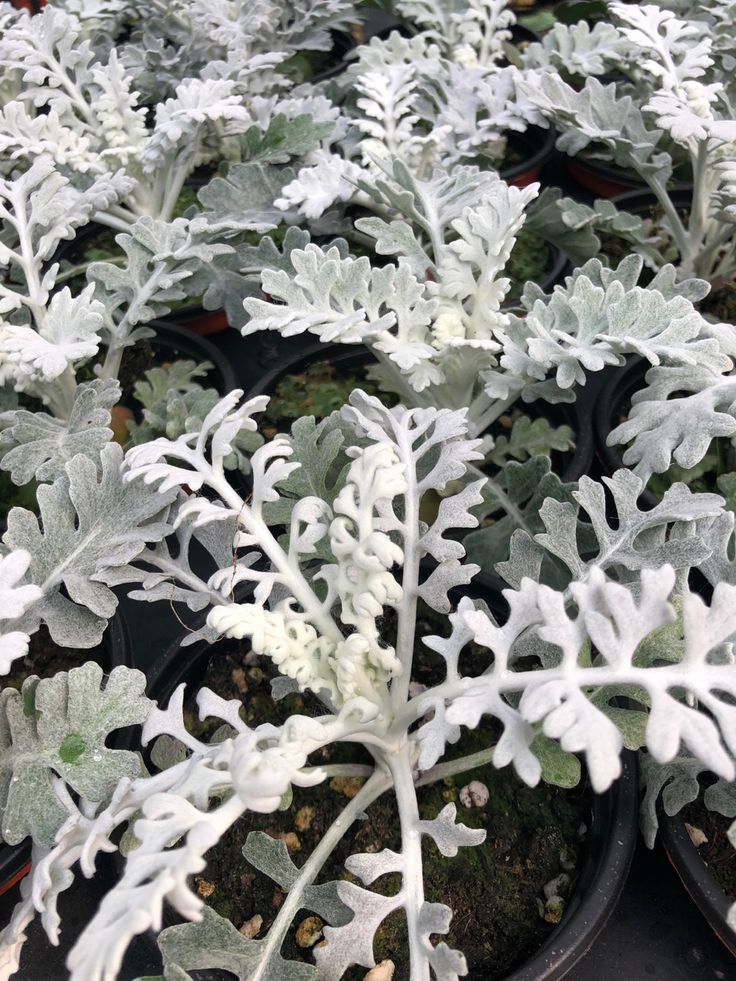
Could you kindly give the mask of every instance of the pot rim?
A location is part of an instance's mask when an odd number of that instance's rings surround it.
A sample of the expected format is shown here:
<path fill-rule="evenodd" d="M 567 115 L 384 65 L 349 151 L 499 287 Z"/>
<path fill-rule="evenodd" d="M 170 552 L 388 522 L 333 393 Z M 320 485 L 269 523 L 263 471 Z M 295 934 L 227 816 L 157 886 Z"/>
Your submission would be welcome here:
<path fill-rule="evenodd" d="M 711 872 L 691 840 L 681 814 L 668 815 L 660 805 L 660 834 L 667 856 L 685 889 L 713 931 L 732 955 L 736 956 L 736 933 L 729 925 L 727 920 L 730 903 L 724 891 Z"/>
<path fill-rule="evenodd" d="M 257 382 L 249 388 L 246 394 L 248 399 L 262 395 L 272 396 L 278 384 L 286 375 L 301 372 L 316 362 L 323 361 L 338 365 L 353 361 L 357 364 L 376 360 L 366 345 L 329 343 L 316 341 L 293 353 L 285 353 L 277 366 L 265 372 Z M 586 404 L 585 387 L 581 387 L 574 402 L 553 404 L 540 399 L 527 404 L 520 399 L 515 405 L 523 412 L 527 412 L 531 406 L 550 406 L 554 408 L 569 409 L 571 418 L 565 422 L 575 427 L 575 445 L 560 477 L 564 482 L 577 480 L 582 474 L 587 474 L 594 456 L 594 434 L 589 411 Z"/>

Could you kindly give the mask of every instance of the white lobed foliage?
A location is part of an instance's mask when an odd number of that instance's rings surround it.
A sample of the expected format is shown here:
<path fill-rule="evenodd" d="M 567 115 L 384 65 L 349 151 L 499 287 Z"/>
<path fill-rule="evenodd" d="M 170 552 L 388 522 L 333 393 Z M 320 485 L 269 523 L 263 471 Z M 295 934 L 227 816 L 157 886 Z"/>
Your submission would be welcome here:
<path fill-rule="evenodd" d="M 312 244 L 291 251 L 292 270 L 263 270 L 261 281 L 266 300 L 251 296 L 243 302 L 250 317 L 242 332 L 247 335 L 259 330 L 276 330 L 286 337 L 309 331 L 325 342 L 364 343 L 379 362 L 374 372 L 383 386 L 410 403 L 457 409 L 467 405 L 471 431 L 477 436 L 515 400 L 573 401 L 576 385 L 585 384 L 585 372 L 623 364 L 626 355 L 639 353 L 655 365 L 702 365 L 703 370 L 719 373 L 730 370 L 733 347 L 726 325 L 709 325 L 692 304 L 706 293 L 707 284 L 691 279 L 676 285 L 674 267 L 665 265 L 646 288 L 638 285 L 643 260 L 631 255 L 612 270 L 592 259 L 546 296 L 537 285 L 528 283 L 521 299 L 522 315 L 503 309 L 510 281 L 503 273 L 538 186 L 512 188 L 495 176 L 469 167 L 424 181 L 416 178 L 402 160 L 382 163 L 379 175 L 357 182 L 383 217 L 359 218 L 355 227 L 374 241 L 377 254 L 397 257 L 398 265 L 372 265 L 368 257 L 357 258 Z"/>
<path fill-rule="evenodd" d="M 481 843 L 485 834 L 459 824 L 452 804 L 428 821 L 418 815 L 415 785 L 445 776 L 448 767 L 435 768 L 449 744 L 487 715 L 500 722 L 501 735 L 484 756 L 498 767 L 510 765 L 532 786 L 544 775 L 540 743 L 585 757 L 592 787 L 603 792 L 618 776 L 623 745 L 646 745 L 652 760 L 668 765 L 687 752 L 725 780 L 734 780 L 736 585 L 724 574 L 708 606 L 684 584 L 682 570 L 707 564 L 734 527 L 717 497 L 674 490 L 650 513 L 634 505 L 642 484 L 624 470 L 611 481 L 620 521 L 609 523 L 602 491 L 587 479 L 575 494 L 599 540 L 599 554 L 587 560 L 574 507 L 557 501 L 545 504 L 546 532 L 535 545 L 568 567 L 567 585 L 546 586 L 533 562 L 504 594 L 510 613 L 499 623 L 482 602 L 454 598 L 479 567 L 463 562 L 464 547 L 446 532 L 476 524 L 468 510 L 480 501 L 482 480 L 451 490 L 478 455 L 478 440 L 468 440 L 465 412 L 430 408 L 390 408 L 356 390 L 347 405 L 308 439 L 301 427 L 252 453 L 253 490 L 246 500 L 225 480 L 223 464 L 241 427 L 250 427 L 264 400 L 241 404 L 235 391 L 210 412 L 199 431 L 138 446 L 127 454 L 128 482 L 155 485 L 164 495 L 185 484 L 193 493 L 179 508 L 177 521 L 222 531 L 234 547 L 231 568 L 215 575 L 209 586 L 249 582 L 254 590 L 245 601 L 218 603 L 207 618 L 217 634 L 250 639 L 254 651 L 272 658 L 281 673 L 321 701 L 321 713 L 250 729 L 240 718 L 241 701 L 227 702 L 206 688 L 197 696 L 200 718 L 216 717 L 228 727 L 210 744 L 194 737 L 184 725 L 184 685 L 175 690 L 166 709 L 135 702 L 145 744 L 162 735 L 180 744 L 166 768 L 152 775 L 126 773 L 103 793 L 56 770 L 81 796 L 73 799 L 62 782 L 51 782 L 59 801 L 49 825 L 59 830 L 39 845 L 35 870 L 0 946 L 6 977 L 16 968 L 25 928 L 37 909 L 52 940 L 58 936 L 57 895 L 71 883 L 74 862 L 90 877 L 114 830 L 130 824 L 133 837 L 122 877 L 105 898 L 68 957 L 71 981 L 113 981 L 131 938 L 149 928 L 160 929 L 164 901 L 193 924 L 164 931 L 160 942 L 167 971 L 236 966 L 239 978 L 340 978 L 353 963 L 372 967 L 374 934 L 387 915 L 401 909 L 407 918 L 412 981 L 457 979 L 469 970 L 462 954 L 433 939 L 447 932 L 452 910 L 423 898 L 421 838 L 429 835 L 445 857 Z M 337 741 L 369 746 L 376 766 L 359 768 L 368 778 L 300 869 L 291 862 L 283 844 L 253 833 L 245 846 L 244 859 L 279 882 L 287 895 L 266 938 L 248 940 L 204 907 L 191 879 L 205 867 L 205 854 L 246 811 L 274 812 L 293 786 L 312 787 L 336 770 L 309 765 L 310 754 Z M 400 850 L 350 855 L 345 867 L 362 882 L 314 883 L 344 830 L 388 789 L 394 792 L 401 833 Z M 295 914 L 306 906 L 327 923 L 315 970 L 285 960 L 280 949 Z M 421 641 L 445 660 L 444 678 L 430 688 L 410 689 L 415 646 Z M 419 636 L 418 600 L 449 618 L 450 636 Z M 488 651 L 487 669 L 466 678 L 458 657 L 469 641 Z M 447 494 L 430 524 L 419 516 L 424 495 L 439 491 Z M 269 525 L 271 509 L 285 503 L 284 488 L 296 494 L 284 513 L 288 535 Z M 399 891 L 383 896 L 369 887 L 387 871 L 401 875 Z M 635 692 L 635 709 L 621 709 L 617 697 Z M 454 773 L 479 762 L 476 755 L 454 762 Z M 301 477 L 322 496 L 299 491 Z"/>
<path fill-rule="evenodd" d="M 395 31 L 385 40 L 375 37 L 360 49 L 359 56 L 346 72 L 346 95 L 354 89 L 358 96 L 343 108 L 342 125 L 349 127 L 350 139 L 339 139 L 333 150 L 309 154 L 295 179 L 284 186 L 278 205 L 285 210 L 295 206 L 307 217 L 318 217 L 334 204 L 355 199 L 365 204 L 364 198 L 356 194 L 355 184 L 359 177 L 368 180 L 380 174 L 380 162 L 399 158 L 418 179 L 430 179 L 435 169 L 449 171 L 484 158 L 490 167 L 498 167 L 503 159 L 509 133 L 523 131 L 530 125 L 546 125 L 544 117 L 522 93 L 523 72 L 515 65 L 469 64 L 443 56 L 442 47 L 431 31 L 407 38 Z"/>
<path fill-rule="evenodd" d="M 675 257 L 683 278 L 696 274 L 710 280 L 733 268 L 735 239 L 727 224 L 733 189 L 729 176 L 736 153 L 736 128 L 731 71 L 724 70 L 722 36 L 709 30 L 710 24 L 733 22 L 732 14 L 705 12 L 705 20 L 650 4 L 636 5 L 613 2 L 608 4 L 615 25 L 597 25 L 596 30 L 605 48 L 605 61 L 597 62 L 593 53 L 586 52 L 592 39 L 579 24 L 575 30 L 561 28 L 543 45 L 532 46 L 528 56 L 529 71 L 520 84 L 526 96 L 559 130 L 558 147 L 573 156 L 583 151 L 636 174 L 650 187 L 664 214 L 656 223 L 661 245 L 652 252 L 652 239 L 641 238 L 636 247 L 656 269 Z M 692 173 L 693 195 L 689 215 L 683 217 L 667 189 L 679 166 Z M 558 73 L 547 70 L 569 53 L 568 79 L 576 73 L 587 76 L 583 89 L 575 88 Z M 621 80 L 604 85 L 593 75 L 615 72 Z M 580 47 L 582 58 L 575 59 L 575 45 Z"/>

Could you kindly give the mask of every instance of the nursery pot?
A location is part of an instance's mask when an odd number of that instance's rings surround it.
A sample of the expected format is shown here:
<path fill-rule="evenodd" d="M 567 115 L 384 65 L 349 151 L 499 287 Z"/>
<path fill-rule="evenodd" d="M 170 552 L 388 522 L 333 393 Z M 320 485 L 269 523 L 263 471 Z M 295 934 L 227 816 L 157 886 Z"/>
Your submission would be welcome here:
<path fill-rule="evenodd" d="M 507 132 L 507 144 L 525 156 L 518 164 L 500 170 L 500 177 L 509 184 L 519 187 L 525 187 L 529 184 L 539 179 L 543 167 L 553 154 L 557 135 L 554 127 L 550 126 L 546 129 L 536 126 L 530 126 L 525 132 Z"/>
<path fill-rule="evenodd" d="M 596 401 L 593 416 L 593 425 L 595 452 L 605 476 L 610 476 L 625 465 L 623 461 L 623 449 L 617 445 L 611 446 L 607 445 L 607 438 L 611 431 L 619 424 L 620 414 L 635 392 L 642 387 L 645 375 L 650 366 L 646 359 L 636 356 L 628 359 L 624 366 L 610 370 L 608 381 L 602 389 Z M 648 510 L 656 506 L 660 499 L 653 493 L 645 488 L 639 498 L 640 505 Z"/>
<path fill-rule="evenodd" d="M 568 172 L 581 186 L 600 197 L 611 198 L 630 192 L 649 193 L 647 186 L 644 182 L 636 173 L 596 159 L 583 156 L 565 158 L 565 165 Z"/>
<path fill-rule="evenodd" d="M 203 381 L 216 389 L 223 396 L 238 387 L 237 376 L 231 364 L 214 344 L 205 338 L 197 335 L 180 324 L 162 320 L 152 320 L 147 323 L 157 333 L 149 340 L 156 354 L 162 361 L 171 361 L 181 359 L 192 360 L 198 363 L 208 361 L 214 366 Z"/>
<path fill-rule="evenodd" d="M 647 188 L 629 190 L 614 197 L 612 201 L 619 210 L 628 212 L 645 218 L 650 216 L 651 209 L 660 206 L 654 194 Z M 679 210 L 689 210 L 692 200 L 692 184 L 678 183 L 669 192 L 669 197 L 675 207 Z"/>
<path fill-rule="evenodd" d="M 359 371 L 375 363 L 375 359 L 369 350 L 361 346 L 351 345 L 317 343 L 290 354 L 283 354 L 279 364 L 264 373 L 260 379 L 247 393 L 248 398 L 263 395 L 273 396 L 279 385 L 287 376 L 302 374 L 310 365 L 320 362 L 327 362 L 339 372 Z M 575 432 L 575 450 L 562 455 L 560 476 L 565 481 L 577 480 L 580 476 L 587 473 L 593 458 L 593 432 L 588 411 L 580 399 L 573 403 L 550 404 L 540 401 L 530 404 L 519 402 L 518 406 L 524 413 L 534 417 L 542 416 L 555 425 L 568 424 Z"/>
<path fill-rule="evenodd" d="M 683 885 L 697 907 L 719 939 L 734 957 L 736 957 L 736 933 L 729 925 L 727 919 L 730 903 L 723 889 L 711 872 L 689 836 L 684 820 L 681 815 L 668 816 L 660 809 L 660 832 L 662 841 L 668 857 Z"/>
<path fill-rule="evenodd" d="M 613 198 L 615 203 L 623 210 L 639 213 L 634 206 L 640 200 L 635 196 L 640 195 L 642 200 L 646 198 L 646 208 L 657 201 L 645 182 L 635 171 L 629 171 L 607 162 L 582 155 L 575 157 L 567 157 L 565 161 L 566 168 L 570 174 L 583 187 L 600 197 Z M 674 199 L 681 192 L 687 192 L 685 204 L 689 206 L 691 183 L 676 180 L 672 182 L 670 194 Z M 630 198 L 632 204 L 626 205 L 617 199 L 621 197 Z"/>
<path fill-rule="evenodd" d="M 109 622 L 98 651 L 98 658 L 103 668 L 108 673 L 119 665 L 134 667 L 127 626 L 119 610 Z M 0 843 L 0 896 L 8 891 L 30 871 L 31 843 L 27 840 L 15 845 Z M 112 748 L 125 749 L 130 748 L 130 730 L 119 730 L 112 734 L 110 744 Z"/>
<path fill-rule="evenodd" d="M 616 905 L 625 882 L 637 837 L 638 786 L 635 754 L 624 754 L 622 776 L 605 795 L 591 795 L 588 815 L 587 849 L 578 867 L 578 880 L 561 920 L 533 956 L 507 976 L 507 981 L 556 981 L 563 978 L 591 947 Z M 186 683 L 196 688 L 201 681 L 213 652 L 211 645 L 203 641 L 182 649 L 177 641 L 166 653 L 149 677 L 148 694 L 164 705 L 179 684 Z M 498 592 L 498 579 L 480 574 L 468 586 L 452 592 L 453 601 L 457 600 L 457 593 L 485 599 L 496 614 L 502 609 L 503 601 Z M 199 981 L 224 981 L 232 976 L 220 970 L 194 972 Z M 164 910 L 164 925 L 169 926 L 181 921 L 171 908 Z M 472 973 L 472 963 L 469 978 L 481 981 L 481 975 Z"/>

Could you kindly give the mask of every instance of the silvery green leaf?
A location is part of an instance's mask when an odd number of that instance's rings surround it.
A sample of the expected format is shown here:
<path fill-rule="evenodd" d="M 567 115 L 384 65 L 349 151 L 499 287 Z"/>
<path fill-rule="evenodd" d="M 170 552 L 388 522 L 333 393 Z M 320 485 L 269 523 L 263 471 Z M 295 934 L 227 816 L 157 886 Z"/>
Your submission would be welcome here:
<path fill-rule="evenodd" d="M 81 383 L 76 390 L 73 407 L 68 420 L 59 420 L 42 412 L 31 413 L 25 410 L 16 410 L 10 424 L 1 432 L 0 445 L 7 447 L 0 461 L 0 467 L 9 472 L 14 483 L 24 484 L 33 479 L 40 481 L 52 481 L 65 474 L 65 464 L 79 453 L 96 461 L 102 449 L 111 439 L 110 410 L 120 399 L 120 386 L 114 379 Z"/>
<path fill-rule="evenodd" d="M 552 401 L 571 400 L 573 384 L 586 384 L 585 371 L 599 371 L 607 365 L 623 364 L 625 354 L 639 354 L 654 364 L 682 364 L 702 367 L 718 373 L 732 366 L 722 340 L 687 298 L 703 285 L 688 280 L 681 291 L 671 285 L 674 272 L 665 266 L 662 277 L 647 288 L 636 285 L 642 268 L 642 258 L 631 254 L 614 269 L 607 269 L 595 258 L 584 264 L 547 296 L 530 283 L 521 299 L 527 312 L 525 317 L 511 316 L 509 326 L 496 332 L 503 345 L 499 369 L 485 371 L 486 392 L 493 397 L 508 397 L 508 391 L 521 391 L 526 402 L 540 396 Z M 554 381 L 539 382 L 541 371 L 554 372 Z"/>
<path fill-rule="evenodd" d="M 352 446 L 356 440 L 353 432 L 341 420 L 338 414 L 335 413 L 318 423 L 311 417 L 302 417 L 293 423 L 288 441 L 293 450 L 291 460 L 299 465 L 280 483 L 280 499 L 264 506 L 264 516 L 269 523 L 279 524 L 288 522 L 296 502 L 307 497 L 316 497 L 322 500 L 333 500 L 344 486 L 350 461 L 345 454 L 346 438 Z"/>
<path fill-rule="evenodd" d="M 6 324 L 0 344 L 0 351 L 14 367 L 19 385 L 26 380 L 34 382 L 50 382 L 62 375 L 67 369 L 95 357 L 100 344 L 100 332 L 103 325 L 103 306 L 92 297 L 92 290 L 90 286 L 74 297 L 66 287 L 53 295 L 44 312 L 43 322 L 38 330 L 25 326 Z"/>
<path fill-rule="evenodd" d="M 178 84 L 174 96 L 157 104 L 154 125 L 142 156 L 143 169 L 149 175 L 153 175 L 159 167 L 170 167 L 175 154 L 183 153 L 189 159 L 195 157 L 208 126 L 214 122 L 234 123 L 243 129 L 250 120 L 249 113 L 236 93 L 233 80 L 219 79 L 187 78 Z"/>
<path fill-rule="evenodd" d="M 212 244 L 197 238 L 189 221 L 181 217 L 168 222 L 145 216 L 132 225 L 129 232 L 116 236 L 116 240 L 128 259 L 124 267 L 105 262 L 93 262 L 88 269 L 88 278 L 95 286 L 95 297 L 103 303 L 106 311 L 105 326 L 111 346 L 123 347 L 151 334 L 150 329 L 136 326 L 170 312 L 172 303 L 190 296 L 199 296 L 204 289 L 201 283 L 202 271 L 220 255 L 227 255 L 233 250 L 225 244 Z"/>
<path fill-rule="evenodd" d="M 228 238 L 246 231 L 264 233 L 277 227 L 284 219 L 284 213 L 273 204 L 284 186 L 294 178 L 294 170 L 288 167 L 279 167 L 258 163 L 245 163 L 231 165 L 226 177 L 215 177 L 197 194 L 202 207 L 201 214 L 192 220 L 192 230 L 196 233 L 215 234 Z"/>
<path fill-rule="evenodd" d="M 568 425 L 553 427 L 545 417 L 531 418 L 527 416 L 522 416 L 514 420 L 509 436 L 501 435 L 495 439 L 494 446 L 486 459 L 500 468 L 511 459 L 522 462 L 531 457 L 543 455 L 550 456 L 552 451 L 565 452 L 574 449 L 574 433 Z"/>
<path fill-rule="evenodd" d="M 142 766 L 138 753 L 107 748 L 105 742 L 111 731 L 144 722 L 152 704 L 144 695 L 145 677 L 138 671 L 121 666 L 115 667 L 103 684 L 103 670 L 97 663 L 90 662 L 47 679 L 28 678 L 20 691 L 8 688 L 0 694 L 2 760 L 0 764 L 0 804 L 2 837 L 8 844 L 17 844 L 29 835 L 48 847 L 68 815 L 54 789 L 54 776 L 60 777 L 70 789 L 90 801 L 104 803 L 122 778 L 133 778 L 141 774 Z"/>
<path fill-rule="evenodd" d="M 432 838 L 441 854 L 446 857 L 453 857 L 457 855 L 459 847 L 475 846 L 484 842 L 487 833 L 482 829 L 472 829 L 456 822 L 457 813 L 455 803 L 448 803 L 435 819 L 419 821 L 417 825 L 419 832 Z"/>
<path fill-rule="evenodd" d="M 200 385 L 195 379 L 205 377 L 212 367 L 211 363 L 207 361 L 198 363 L 187 360 L 176 360 L 165 366 L 156 366 L 144 372 L 144 379 L 136 382 L 133 391 L 134 396 L 142 405 L 144 409 L 153 409 L 160 400 L 165 399 L 170 390 L 180 393 L 198 389 Z"/>
<path fill-rule="evenodd" d="M 553 69 L 555 73 L 579 76 L 600 76 L 606 74 L 624 58 L 628 47 L 619 31 L 611 24 L 604 20 L 596 21 L 590 26 L 584 19 L 573 24 L 555 23 L 551 29 L 544 34 L 541 40 L 527 45 L 523 53 L 523 65 L 529 68 Z"/>
<path fill-rule="evenodd" d="M 43 595 L 40 587 L 30 584 L 22 584 L 31 560 L 30 554 L 22 550 L 17 550 L 0 556 L 0 620 L 11 620 L 19 618 Z M 23 631 L 6 631 L 0 627 L 0 675 L 7 674 L 14 660 L 27 654 L 30 637 Z"/>
<path fill-rule="evenodd" d="M 264 329 L 279 330 L 285 337 L 308 331 L 315 334 L 322 340 L 353 343 L 388 330 L 397 323 L 397 307 L 406 301 L 426 327 L 430 320 L 434 304 L 422 298 L 422 290 L 415 278 L 406 269 L 403 278 L 396 267 L 372 268 L 367 258 L 342 258 L 336 248 L 332 247 L 326 251 L 311 243 L 302 250 L 292 250 L 291 258 L 295 271 L 293 277 L 282 271 L 263 270 L 262 289 L 277 302 L 246 298 L 245 307 L 252 318 L 242 332 L 248 334 Z M 403 285 L 403 296 L 398 290 Z"/>
<path fill-rule="evenodd" d="M 483 505 L 477 509 L 483 516 L 492 515 L 495 520 L 476 531 L 472 531 L 462 540 L 469 559 L 488 571 L 509 558 L 509 543 L 515 531 L 520 529 L 532 537 L 543 529 L 541 510 L 546 499 L 571 502 L 573 498 L 572 493 L 576 485 L 572 483 L 562 483 L 557 475 L 551 472 L 549 457 L 536 456 L 522 463 L 508 461 L 495 477 L 489 480 L 483 490 Z M 554 564 L 547 559 L 544 582 L 556 574 Z M 509 573 L 504 565 L 504 577 Z"/>
<path fill-rule="evenodd" d="M 526 229 L 557 246 L 567 255 L 576 267 L 599 254 L 601 246 L 600 234 L 617 237 L 630 245 L 632 251 L 640 251 L 644 254 L 652 254 L 640 217 L 618 209 L 610 200 L 596 199 L 593 207 L 571 198 L 562 197 L 559 188 L 545 188 L 527 210 Z"/>
<path fill-rule="evenodd" d="M 117 608 L 117 598 L 101 580 L 105 571 L 125 566 L 139 556 L 147 543 L 160 541 L 170 530 L 165 521 L 167 507 L 174 496 L 152 493 L 142 486 L 123 482 L 122 469 L 123 451 L 117 444 L 109 444 L 101 451 L 99 463 L 79 454 L 66 465 L 66 474 L 51 484 L 41 485 L 38 490 L 39 517 L 20 508 L 13 508 L 8 517 L 8 528 L 3 540 L 6 547 L 27 549 L 32 558 L 28 578 L 43 588 L 44 596 L 19 622 L 19 628 L 32 633 L 42 621 L 47 624 L 53 640 L 63 646 L 92 647 L 99 643 L 107 621 Z"/>
<path fill-rule="evenodd" d="M 579 92 L 564 82 L 558 75 L 545 72 L 537 72 L 521 84 L 524 94 L 554 125 L 559 132 L 557 148 L 573 156 L 592 144 L 599 154 L 622 168 L 634 170 L 646 179 L 653 178 L 666 184 L 672 173 L 672 160 L 667 152 L 656 152 L 661 130 L 648 128 L 641 110 L 630 96 L 619 96 L 615 84 L 603 85 L 595 78 L 590 77 Z"/>
<path fill-rule="evenodd" d="M 369 969 L 374 966 L 373 945 L 375 932 L 390 913 L 404 905 L 401 892 L 395 896 L 384 896 L 358 886 L 351 882 L 341 881 L 337 886 L 339 898 L 354 914 L 350 922 L 340 927 L 326 926 L 323 932 L 327 943 L 316 948 L 314 953 L 319 977 L 325 981 L 340 981 L 348 967 L 356 963 Z"/>
<path fill-rule="evenodd" d="M 166 981 L 184 981 L 191 978 L 189 971 L 213 969 L 226 970 L 242 981 L 249 981 L 257 976 L 260 981 L 314 981 L 317 972 L 313 966 L 305 963 L 284 960 L 278 950 L 270 951 L 267 940 L 246 939 L 228 920 L 220 916 L 208 906 L 203 906 L 201 922 L 168 927 L 159 935 L 158 942 L 163 956 Z"/>
<path fill-rule="evenodd" d="M 421 278 L 432 265 L 432 261 L 424 247 L 419 241 L 410 224 L 404 221 L 396 219 L 389 222 L 377 217 L 358 218 L 355 224 L 357 229 L 373 238 L 375 243 L 374 247 L 377 254 L 401 257 L 408 262 L 414 275 Z"/>
<path fill-rule="evenodd" d="M 45 157 L 38 157 L 26 172 L 11 180 L 0 180 L 0 217 L 18 233 L 18 222 L 22 221 L 27 228 L 33 251 L 32 259 L 38 273 L 41 263 L 51 258 L 62 240 L 72 238 L 77 228 L 89 222 L 97 211 L 102 211 L 114 204 L 134 187 L 136 181 L 125 176 L 121 172 L 95 179 L 84 191 L 72 186 L 69 180 L 56 170 L 53 161 Z M 8 257 L 0 244 L 0 262 L 7 263 Z M 30 261 L 26 255 L 24 262 Z"/>
<path fill-rule="evenodd" d="M 686 469 L 694 467 L 704 457 L 714 438 L 733 437 L 736 433 L 736 416 L 734 412 L 736 397 L 736 383 L 729 373 L 714 371 L 709 364 L 691 366 L 667 365 L 652 368 L 647 374 L 645 387 L 635 393 L 627 419 L 612 430 L 607 439 L 609 445 L 630 444 L 623 453 L 623 461 L 645 480 L 654 473 L 665 472 L 674 462 Z"/>
<path fill-rule="evenodd" d="M 530 558 L 541 569 L 541 559 L 546 554 L 558 559 L 574 579 L 585 578 L 593 568 L 614 569 L 625 581 L 640 569 L 657 568 L 668 562 L 679 570 L 696 566 L 710 555 L 710 550 L 700 537 L 681 537 L 674 533 L 678 528 L 720 514 L 721 500 L 717 495 L 694 494 L 683 484 L 673 484 L 656 507 L 648 511 L 640 509 L 637 502 L 643 488 L 642 481 L 629 471 L 621 469 L 600 484 L 584 476 L 572 494 L 576 504 L 548 499 L 540 506 L 539 515 L 546 531 L 532 536 L 522 530 L 515 533 L 509 562 L 496 567 L 507 581 L 515 584 L 528 574 Z M 613 497 L 617 518 L 613 519 L 607 504 L 603 484 L 608 488 Z"/>
<path fill-rule="evenodd" d="M 650 754 L 643 752 L 640 756 L 640 780 L 646 791 L 641 803 L 639 817 L 640 828 L 649 848 L 653 847 L 659 826 L 658 808 L 660 799 L 667 815 L 674 816 L 685 806 L 698 798 L 701 792 L 698 777 L 706 771 L 705 765 L 697 758 L 684 754 L 680 754 L 668 763 L 661 763 L 654 760 Z"/>
<path fill-rule="evenodd" d="M 321 141 L 329 135 L 335 126 L 330 122 L 315 122 L 310 114 L 303 114 L 290 118 L 279 112 L 269 120 L 268 126 L 264 131 L 258 126 L 254 126 L 247 130 L 242 139 L 245 151 L 244 159 L 250 163 L 284 164 L 294 157 L 301 157 L 320 146 Z"/>
<path fill-rule="evenodd" d="M 243 848 L 244 858 L 254 867 L 274 880 L 287 893 L 300 877 L 300 870 L 291 859 L 284 841 L 273 838 L 262 832 L 250 832 Z M 301 907 L 317 914 L 327 922 L 335 926 L 342 926 L 351 919 L 350 912 L 338 896 L 337 881 L 318 884 L 310 884 L 301 890 Z"/>

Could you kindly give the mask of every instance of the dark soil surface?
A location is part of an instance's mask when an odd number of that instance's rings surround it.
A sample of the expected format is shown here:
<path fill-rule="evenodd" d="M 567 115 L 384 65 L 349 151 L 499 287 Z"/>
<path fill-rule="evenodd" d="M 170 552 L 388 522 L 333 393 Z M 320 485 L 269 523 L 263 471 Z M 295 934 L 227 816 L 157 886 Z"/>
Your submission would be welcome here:
<path fill-rule="evenodd" d="M 729 840 L 727 832 L 733 823 L 733 819 L 707 809 L 701 799 L 690 804 L 682 810 L 682 816 L 688 825 L 703 832 L 707 840 L 697 848 L 699 854 L 731 902 L 736 901 L 736 850 Z"/>
<path fill-rule="evenodd" d="M 437 938 L 466 953 L 472 979 L 500 979 L 537 950 L 559 919 L 559 911 L 544 910 L 544 886 L 567 869 L 571 881 L 562 891 L 567 899 L 585 855 L 585 829 L 590 819 L 589 795 L 585 789 L 566 791 L 544 785 L 530 790 L 509 768 L 499 771 L 487 766 L 419 790 L 421 818 L 433 819 L 449 801 L 455 801 L 461 823 L 488 831 L 484 845 L 462 849 L 454 859 L 442 858 L 430 839 L 424 838 L 426 899 L 448 904 L 454 913 L 448 937 Z M 241 852 L 250 831 L 262 831 L 284 840 L 295 864 L 300 867 L 361 784 L 360 778 L 335 778 L 315 788 L 296 789 L 289 808 L 268 815 L 249 814 L 235 825 L 209 855 L 207 869 L 195 880 L 199 894 L 239 929 L 254 917 L 263 917 L 256 937 L 264 937 L 274 920 L 285 894 L 273 881 L 247 864 Z M 277 675 L 269 659 L 255 656 L 243 642 L 227 641 L 217 644 L 202 683 L 225 698 L 242 698 L 246 723 L 253 726 L 266 721 L 279 723 L 292 714 L 315 714 L 323 711 L 315 696 L 295 694 L 273 703 L 268 679 Z M 385 848 L 400 849 L 400 833 L 393 795 L 389 792 L 368 807 L 367 818 L 349 828 L 317 880 L 354 879 L 344 868 L 345 859 L 354 852 L 375 852 Z M 403 914 L 399 911 L 389 917 L 377 932 L 374 950 L 377 962 L 389 957 L 396 965 L 395 979 L 408 978 L 407 943 Z M 499 732 L 490 720 L 475 731 L 466 732 L 445 758 L 455 758 L 493 745 Z M 440 657 L 418 643 L 413 679 L 431 685 L 445 677 Z M 370 763 L 370 756 L 359 747 L 345 745 L 323 749 L 310 759 L 315 764 L 346 762 Z M 297 931 L 312 911 L 299 911 L 282 948 L 285 957 L 313 963 L 311 950 L 297 944 Z M 483 781 L 491 792 L 486 806 L 465 808 L 459 799 L 459 791 L 472 780 Z M 487 665 L 487 653 L 472 645 L 463 652 L 461 668 L 467 674 L 479 674 Z M 400 887 L 398 875 L 381 877 L 372 888 L 391 895 Z M 437 633 L 436 620 L 430 613 L 421 619 L 419 635 Z M 191 730 L 201 736 L 208 726 L 199 722 L 193 705 L 187 720 Z M 355 966 L 345 974 L 346 981 L 361 981 L 367 969 Z M 210 734 L 219 726 L 209 722 Z"/>
<path fill-rule="evenodd" d="M 14 661 L 10 673 L 2 678 L 2 687 L 9 687 L 20 689 L 25 679 L 33 675 L 43 678 L 51 677 L 61 671 L 66 671 L 92 660 L 104 662 L 105 651 L 102 645 L 90 650 L 80 650 L 60 647 L 52 641 L 45 626 L 39 629 L 31 638 L 27 655 Z"/>

